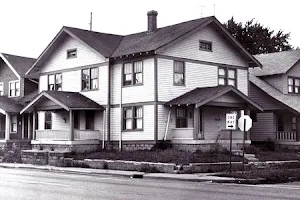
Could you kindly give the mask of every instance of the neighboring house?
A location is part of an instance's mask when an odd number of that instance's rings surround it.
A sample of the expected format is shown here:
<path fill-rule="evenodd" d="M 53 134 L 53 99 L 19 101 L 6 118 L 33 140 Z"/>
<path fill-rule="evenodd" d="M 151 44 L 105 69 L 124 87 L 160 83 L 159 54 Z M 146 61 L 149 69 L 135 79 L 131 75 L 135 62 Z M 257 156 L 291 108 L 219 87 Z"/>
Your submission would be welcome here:
<path fill-rule="evenodd" d="M 148 31 L 124 36 L 107 34 L 67 27 L 63 27 L 26 74 L 39 73 L 39 95 L 20 112 L 33 112 L 39 123 L 34 125 L 35 134 L 32 143 L 36 148 L 56 145 L 56 148 L 65 148 L 75 151 L 86 151 L 98 148 L 101 143 L 115 148 L 136 149 L 149 149 L 159 140 L 170 140 L 177 148 L 209 148 L 217 143 L 227 146 L 229 142 L 229 131 L 225 131 L 225 114 L 231 112 L 239 113 L 240 110 L 262 110 L 262 108 L 248 97 L 249 88 L 248 73 L 248 67 L 261 66 L 259 62 L 242 47 L 227 31 L 215 17 L 203 18 L 157 29 L 157 11 L 149 11 L 148 16 Z M 234 146 L 242 144 L 242 134 L 239 130 L 234 132 Z M 76 103 L 68 103 L 72 100 L 79 99 Z M 246 143 L 250 144 L 249 134 Z"/>
<path fill-rule="evenodd" d="M 300 142 L 300 50 L 293 50 L 289 51 L 265 54 L 254 56 L 264 66 L 261 68 L 255 68 L 251 70 L 250 79 L 251 82 L 250 87 L 250 97 L 263 107 L 264 112 L 255 114 L 252 116 L 254 120 L 252 129 L 251 130 L 251 140 L 257 142 L 265 141 L 269 140 L 276 141 L 277 144 L 292 146 L 299 146 Z"/>
<path fill-rule="evenodd" d="M 22 110 L 23 106 L 29 102 L 31 98 L 38 94 L 38 80 L 33 78 L 29 78 L 25 76 L 26 71 L 31 67 L 35 60 L 36 59 L 7 54 L 3 53 L 0 53 L 0 147 L 8 147 L 10 148 L 12 144 L 19 145 L 23 145 L 24 148 L 27 148 L 31 138 L 32 124 L 32 118 L 30 114 L 26 114 L 20 115 L 20 111 Z"/>

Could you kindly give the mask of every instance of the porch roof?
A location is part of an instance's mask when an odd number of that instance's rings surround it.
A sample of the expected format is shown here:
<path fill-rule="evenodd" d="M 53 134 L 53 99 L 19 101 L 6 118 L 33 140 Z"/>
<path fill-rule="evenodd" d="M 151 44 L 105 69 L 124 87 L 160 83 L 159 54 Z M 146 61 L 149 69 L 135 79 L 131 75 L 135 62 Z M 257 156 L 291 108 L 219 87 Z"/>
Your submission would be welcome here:
<path fill-rule="evenodd" d="M 105 108 L 104 107 L 83 95 L 77 92 L 54 91 L 53 91 L 43 91 L 37 96 L 26 106 L 21 110 L 21 114 L 26 111 L 30 111 L 41 99 L 46 97 L 48 99 L 52 101 L 56 104 L 68 111 L 71 110 L 80 110 L 84 109 L 93 110 L 102 110 Z"/>
<path fill-rule="evenodd" d="M 6 97 L 8 96 L 0 96 L 0 113 L 4 114 L 5 112 L 10 113 L 18 113 L 22 110 L 23 106 L 13 99 L 11 98 Z"/>
<path fill-rule="evenodd" d="M 180 105 L 195 104 L 197 108 L 208 103 L 221 96 L 230 92 L 232 92 L 236 94 L 241 99 L 251 107 L 258 110 L 263 111 L 263 108 L 259 105 L 253 101 L 247 96 L 234 87 L 232 86 L 215 86 L 217 87 L 196 88 L 178 97 L 173 99 L 165 104 L 166 105 Z"/>

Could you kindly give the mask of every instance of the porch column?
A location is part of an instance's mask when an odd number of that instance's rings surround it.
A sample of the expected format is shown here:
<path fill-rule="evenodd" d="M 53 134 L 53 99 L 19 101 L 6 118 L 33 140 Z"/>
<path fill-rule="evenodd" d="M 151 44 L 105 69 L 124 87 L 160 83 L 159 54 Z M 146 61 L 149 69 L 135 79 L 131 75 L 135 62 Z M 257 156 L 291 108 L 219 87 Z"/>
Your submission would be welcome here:
<path fill-rule="evenodd" d="M 25 131 L 25 124 L 24 113 L 21 117 L 22 119 L 22 123 L 21 121 L 22 125 L 21 138 L 22 139 L 24 139 Z"/>
<path fill-rule="evenodd" d="M 5 124 L 5 140 L 9 140 L 10 138 L 10 125 L 11 123 L 10 114 L 6 113 L 5 117 L 6 115 Z"/>
<path fill-rule="evenodd" d="M 36 117 L 37 113 L 35 110 L 33 113 L 33 120 L 32 118 L 33 122 L 33 127 L 32 136 L 32 140 L 35 140 L 36 138 Z"/>
<path fill-rule="evenodd" d="M 70 134 L 70 138 L 69 136 L 70 141 L 74 141 L 74 119 L 73 110 L 70 110 L 69 113 L 69 118 L 70 122 L 69 120 Z"/>
<path fill-rule="evenodd" d="M 32 134 L 31 121 L 31 114 L 28 113 L 28 123 L 27 121 L 28 125 L 28 139 L 32 139 Z"/>
<path fill-rule="evenodd" d="M 296 119 L 296 141 L 300 141 L 300 115 L 298 115 Z"/>
<path fill-rule="evenodd" d="M 200 122 L 199 115 L 199 108 L 195 108 L 197 107 L 195 105 L 194 112 L 194 124 L 193 135 L 193 139 L 196 140 L 200 138 L 198 138 L 199 130 L 199 120 Z"/>

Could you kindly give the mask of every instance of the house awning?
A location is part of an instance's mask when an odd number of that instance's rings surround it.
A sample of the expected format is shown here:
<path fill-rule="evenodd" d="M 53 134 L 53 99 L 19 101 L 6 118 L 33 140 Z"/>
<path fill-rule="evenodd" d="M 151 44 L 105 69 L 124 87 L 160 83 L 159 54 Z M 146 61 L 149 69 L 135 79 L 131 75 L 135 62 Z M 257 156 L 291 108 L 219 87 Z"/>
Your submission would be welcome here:
<path fill-rule="evenodd" d="M 73 110 L 102 110 L 105 108 L 104 107 L 83 95 L 77 92 L 52 91 L 43 91 L 38 95 L 27 105 L 20 111 L 21 114 L 25 112 L 30 112 L 35 109 L 36 110 L 51 110 L 64 109 L 68 111 Z"/>
<path fill-rule="evenodd" d="M 197 88 L 182 95 L 164 104 L 169 106 L 174 105 L 195 105 L 198 107 L 205 105 L 225 106 L 230 107 L 230 106 L 235 107 L 248 107 L 253 110 L 263 111 L 263 108 L 233 86 L 218 86 L 214 87 L 202 88 Z"/>
<path fill-rule="evenodd" d="M 22 110 L 23 106 L 19 103 L 13 99 L 11 98 L 9 98 L 5 96 L 0 96 L 0 113 L 4 114 L 7 113 L 18 113 Z"/>

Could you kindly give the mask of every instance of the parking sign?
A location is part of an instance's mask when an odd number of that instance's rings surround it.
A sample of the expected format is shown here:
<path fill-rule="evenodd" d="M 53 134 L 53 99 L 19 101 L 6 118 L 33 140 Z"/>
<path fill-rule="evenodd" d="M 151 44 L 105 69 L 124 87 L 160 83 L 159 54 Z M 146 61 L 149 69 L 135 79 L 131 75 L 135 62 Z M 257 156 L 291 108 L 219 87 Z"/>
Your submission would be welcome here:
<path fill-rule="evenodd" d="M 237 116 L 236 114 L 228 113 L 226 115 L 226 129 L 229 130 L 236 130 L 236 116 Z"/>

